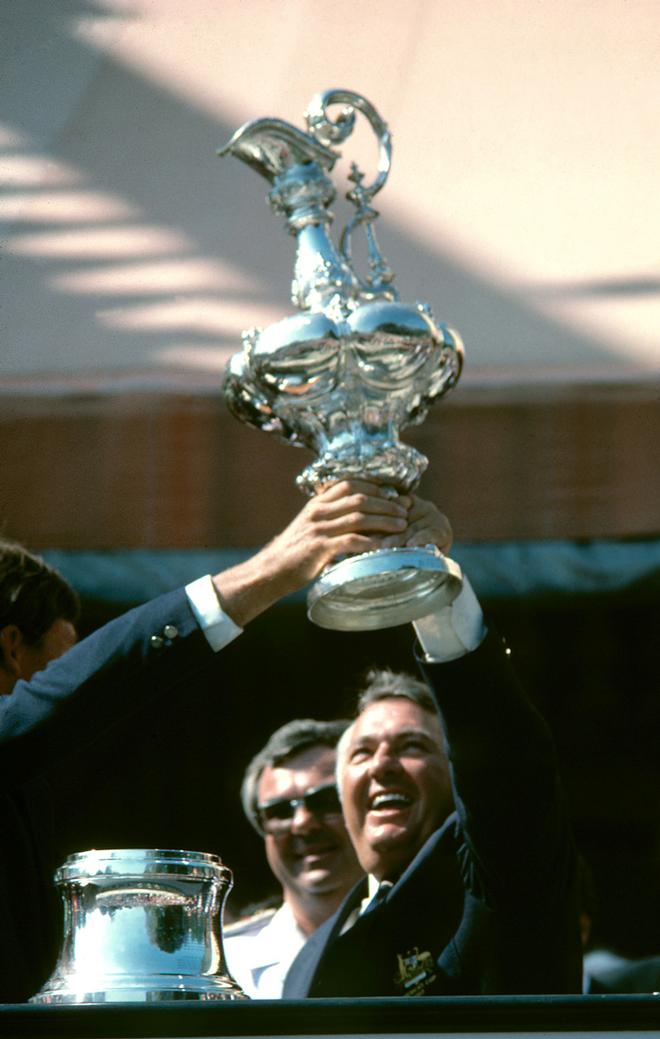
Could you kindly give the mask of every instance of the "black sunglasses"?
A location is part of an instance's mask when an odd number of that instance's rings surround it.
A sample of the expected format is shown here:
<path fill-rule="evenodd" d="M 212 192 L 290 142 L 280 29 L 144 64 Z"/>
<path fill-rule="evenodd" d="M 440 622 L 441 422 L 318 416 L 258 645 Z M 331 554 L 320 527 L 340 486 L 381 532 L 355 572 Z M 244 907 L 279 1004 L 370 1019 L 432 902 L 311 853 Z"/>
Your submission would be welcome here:
<path fill-rule="evenodd" d="M 274 800 L 257 805 L 256 810 L 261 826 L 264 832 L 282 831 L 290 827 L 297 808 L 302 805 L 313 815 L 318 818 L 328 815 L 341 813 L 341 806 L 336 786 L 333 782 L 311 789 L 304 794 L 297 798 Z"/>

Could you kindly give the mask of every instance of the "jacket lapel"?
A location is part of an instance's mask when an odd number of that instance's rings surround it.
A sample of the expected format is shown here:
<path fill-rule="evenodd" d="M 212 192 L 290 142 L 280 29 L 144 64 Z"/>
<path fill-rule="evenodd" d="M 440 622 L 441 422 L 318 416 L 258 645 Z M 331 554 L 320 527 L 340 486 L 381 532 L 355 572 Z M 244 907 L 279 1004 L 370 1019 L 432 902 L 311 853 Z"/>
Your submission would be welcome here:
<path fill-rule="evenodd" d="M 323 923 L 310 937 L 294 961 L 286 976 L 283 992 L 283 998 L 301 998 L 308 995 L 311 984 L 321 959 L 326 949 L 333 946 L 340 935 L 347 920 L 359 907 L 368 890 L 368 881 L 364 876 L 348 895 L 335 914 Z"/>

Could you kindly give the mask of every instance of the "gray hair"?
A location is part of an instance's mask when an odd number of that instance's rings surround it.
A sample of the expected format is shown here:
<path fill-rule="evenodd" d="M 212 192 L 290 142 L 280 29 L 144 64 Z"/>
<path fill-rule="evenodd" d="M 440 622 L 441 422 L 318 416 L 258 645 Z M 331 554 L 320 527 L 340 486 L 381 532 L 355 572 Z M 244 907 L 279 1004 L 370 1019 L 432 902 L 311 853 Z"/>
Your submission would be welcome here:
<path fill-rule="evenodd" d="M 317 746 L 335 749 L 339 739 L 349 724 L 349 720 L 322 721 L 311 719 L 296 719 L 287 723 L 275 731 L 264 746 L 249 763 L 245 772 L 241 788 L 241 801 L 246 817 L 254 828 L 261 834 L 257 810 L 259 781 L 266 768 L 279 766 L 305 750 Z"/>
<path fill-rule="evenodd" d="M 390 698 L 402 698 L 410 700 L 426 711 L 435 715 L 437 711 L 436 702 L 428 686 L 423 682 L 406 673 L 400 672 L 395 672 L 390 669 L 371 669 L 366 676 L 366 684 L 358 696 L 357 703 L 357 717 L 370 705 L 380 700 Z"/>

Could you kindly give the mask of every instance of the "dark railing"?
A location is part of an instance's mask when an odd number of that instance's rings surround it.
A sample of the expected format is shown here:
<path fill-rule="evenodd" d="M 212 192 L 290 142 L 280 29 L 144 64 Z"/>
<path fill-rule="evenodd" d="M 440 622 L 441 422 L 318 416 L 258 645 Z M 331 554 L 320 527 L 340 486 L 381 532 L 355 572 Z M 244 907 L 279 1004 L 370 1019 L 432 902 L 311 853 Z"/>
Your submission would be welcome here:
<path fill-rule="evenodd" d="M 623 1033 L 660 1037 L 660 996 L 622 995 L 616 996 L 455 998 L 324 1000 L 235 1003 L 125 1004 L 86 1006 L 55 1006 L 7 1005 L 0 1007 L 0 1035 L 20 1039 L 156 1039 L 207 1037 L 332 1036 L 462 1036 L 550 1036 L 580 1033 L 584 1037 Z"/>

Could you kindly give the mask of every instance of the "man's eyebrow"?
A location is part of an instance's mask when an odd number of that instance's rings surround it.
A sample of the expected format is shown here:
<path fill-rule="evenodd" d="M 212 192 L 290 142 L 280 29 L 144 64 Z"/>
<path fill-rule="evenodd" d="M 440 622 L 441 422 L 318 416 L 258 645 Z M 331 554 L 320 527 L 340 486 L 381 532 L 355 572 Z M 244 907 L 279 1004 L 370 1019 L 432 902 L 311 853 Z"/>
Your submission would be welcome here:
<path fill-rule="evenodd" d="M 367 733 L 361 735 L 351 742 L 350 747 L 352 749 L 386 740 L 390 742 L 395 742 L 410 737 L 421 738 L 433 744 L 437 742 L 433 734 L 427 732 L 426 730 L 417 728 L 405 728 L 389 734 Z"/>
<path fill-rule="evenodd" d="M 378 741 L 379 737 L 372 734 L 364 734 L 351 740 L 349 745 L 350 749 Z"/>
<path fill-rule="evenodd" d="M 395 739 L 406 738 L 411 736 L 427 740 L 433 743 L 435 740 L 433 735 L 425 730 L 417 728 L 409 728 L 407 729 L 403 729 L 394 734 L 393 738 Z"/>

